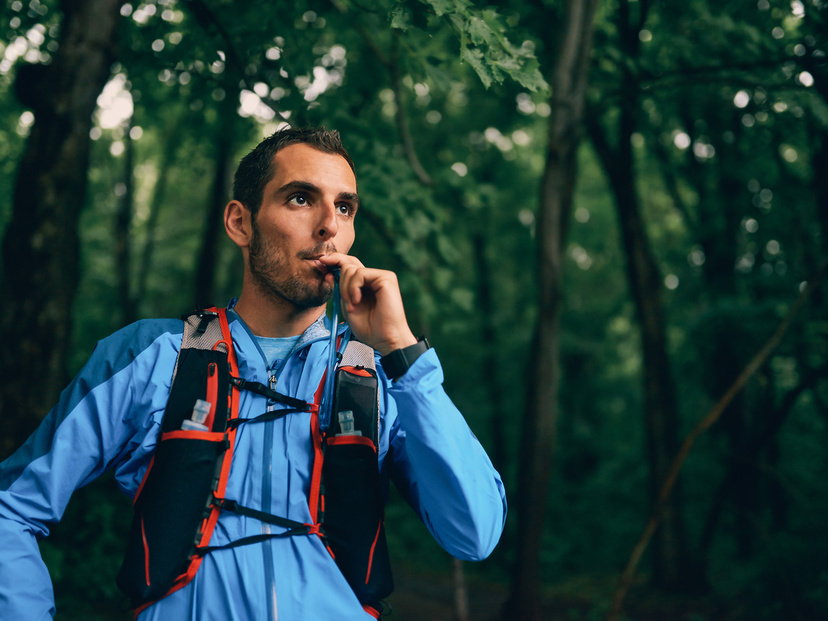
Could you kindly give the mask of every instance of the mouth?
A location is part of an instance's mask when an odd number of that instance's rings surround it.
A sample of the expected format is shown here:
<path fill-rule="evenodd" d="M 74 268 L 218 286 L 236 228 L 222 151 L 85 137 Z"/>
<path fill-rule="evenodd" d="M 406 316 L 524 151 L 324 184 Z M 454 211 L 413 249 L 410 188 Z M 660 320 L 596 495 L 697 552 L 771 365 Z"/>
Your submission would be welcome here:
<path fill-rule="evenodd" d="M 309 264 L 315 271 L 323 276 L 327 276 L 329 274 L 333 274 L 338 266 L 329 266 L 321 261 L 322 258 L 336 252 L 336 248 L 329 244 L 319 244 L 317 247 L 303 251 L 298 254 L 298 258 Z"/>
<path fill-rule="evenodd" d="M 321 262 L 318 257 L 310 257 L 303 260 L 308 263 L 315 269 L 321 273 L 325 274 L 328 273 L 328 266 Z"/>
<path fill-rule="evenodd" d="M 323 275 L 334 274 L 338 270 L 338 266 L 330 266 L 324 263 L 319 258 L 326 255 L 312 255 L 314 256 L 305 257 L 304 261 L 308 263 L 318 272 Z"/>

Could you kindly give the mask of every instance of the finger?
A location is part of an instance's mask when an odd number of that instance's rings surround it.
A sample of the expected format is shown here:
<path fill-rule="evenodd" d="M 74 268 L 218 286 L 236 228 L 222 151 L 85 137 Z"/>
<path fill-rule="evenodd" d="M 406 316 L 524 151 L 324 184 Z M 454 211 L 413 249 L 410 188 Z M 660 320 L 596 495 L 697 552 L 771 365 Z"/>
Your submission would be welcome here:
<path fill-rule="evenodd" d="M 362 267 L 362 263 L 357 258 L 350 255 L 346 255 L 341 253 L 330 253 L 319 257 L 319 261 L 325 265 L 332 268 L 335 267 L 342 269 L 349 265 Z"/>
<path fill-rule="evenodd" d="M 345 285 L 351 306 L 351 311 L 355 310 L 357 306 L 361 304 L 363 300 L 363 288 L 366 283 L 366 268 L 362 267 L 358 268 L 349 268 Z"/>
<path fill-rule="evenodd" d="M 337 268 L 340 270 L 338 279 L 339 283 L 339 294 L 343 307 L 346 308 L 351 304 L 351 297 L 348 289 L 352 274 L 355 268 L 353 266 L 337 264 Z"/>
<path fill-rule="evenodd" d="M 388 300 L 388 294 L 396 285 L 396 276 L 391 272 L 384 270 L 364 268 L 357 271 L 360 278 L 359 289 L 359 301 L 365 303 L 366 297 L 370 297 L 371 303 L 376 304 L 382 304 L 381 300 Z"/>

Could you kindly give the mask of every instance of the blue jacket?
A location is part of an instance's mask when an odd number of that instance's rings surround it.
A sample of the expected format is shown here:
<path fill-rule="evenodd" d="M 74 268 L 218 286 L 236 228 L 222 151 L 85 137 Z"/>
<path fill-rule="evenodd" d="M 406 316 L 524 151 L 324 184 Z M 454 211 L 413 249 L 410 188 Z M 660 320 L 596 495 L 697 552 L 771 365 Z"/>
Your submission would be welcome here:
<path fill-rule="evenodd" d="M 129 326 L 99 342 L 89 361 L 64 391 L 58 403 L 27 442 L 0 466 L 0 620 L 35 621 L 50 619 L 55 613 L 51 582 L 36 541 L 48 535 L 50 525 L 59 520 L 73 492 L 111 468 L 122 491 L 134 497 L 152 455 L 168 397 L 176 357 L 181 346 L 182 322 L 174 320 L 143 320 Z M 390 382 L 379 365 L 381 415 L 379 461 L 383 484 L 391 479 L 445 551 L 463 560 L 479 560 L 489 555 L 499 539 L 506 517 L 506 499 L 501 479 L 461 415 L 442 389 L 443 374 L 435 352 L 429 349 L 398 381 Z M 311 619 L 363 620 L 371 618 L 359 604 L 321 540 L 315 536 L 298 536 L 208 553 L 193 581 L 140 613 L 139 621 L 271 620 L 296 621 Z M 310 522 L 308 499 L 313 455 L 308 412 L 257 425 L 244 425 L 239 428 L 226 495 L 244 505 L 302 522 Z M 324 316 L 307 330 L 277 377 L 277 391 L 312 402 L 327 362 L 329 329 Z M 241 377 L 268 384 L 271 373 L 256 340 L 235 313 L 228 313 Z M 274 529 L 253 518 L 223 512 L 210 545 L 219 545 Z M 242 390 L 239 416 L 254 416 L 267 410 L 266 398 Z"/>

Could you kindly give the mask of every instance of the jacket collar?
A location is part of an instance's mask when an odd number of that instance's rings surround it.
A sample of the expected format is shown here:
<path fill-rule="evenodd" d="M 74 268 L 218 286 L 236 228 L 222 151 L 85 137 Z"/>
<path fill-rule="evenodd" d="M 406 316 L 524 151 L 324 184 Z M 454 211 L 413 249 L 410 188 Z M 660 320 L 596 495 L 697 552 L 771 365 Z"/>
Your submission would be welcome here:
<path fill-rule="evenodd" d="M 240 373 L 251 380 L 255 376 L 267 377 L 266 359 L 259 346 L 255 336 L 245 322 L 233 309 L 236 299 L 234 298 L 227 307 L 228 317 L 240 368 Z M 313 343 L 330 337 L 331 320 L 324 312 L 303 332 L 293 351 L 303 356 L 307 355 L 307 347 Z M 337 333 L 341 335 L 345 334 L 349 329 L 347 323 L 339 323 Z"/>

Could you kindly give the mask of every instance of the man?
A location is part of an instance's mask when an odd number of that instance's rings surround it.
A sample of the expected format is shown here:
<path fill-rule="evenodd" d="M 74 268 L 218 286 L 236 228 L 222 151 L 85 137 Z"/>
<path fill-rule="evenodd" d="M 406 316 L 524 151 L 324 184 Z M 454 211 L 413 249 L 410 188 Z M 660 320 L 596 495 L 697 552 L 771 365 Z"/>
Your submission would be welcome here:
<path fill-rule="evenodd" d="M 224 221 L 227 233 L 244 255 L 244 275 L 240 297 L 227 311 L 240 378 L 280 388 L 279 392 L 312 404 L 329 360 L 330 323 L 324 311 L 334 288 L 333 270 L 339 269 L 342 307 L 352 336 L 375 349 L 378 360 L 380 419 L 378 456 L 381 481 L 392 480 L 440 544 L 457 558 L 474 560 L 486 557 L 498 542 L 505 521 L 506 503 L 501 479 L 442 387 L 442 371 L 434 351 L 418 344 L 407 323 L 395 274 L 365 267 L 348 252 L 355 238 L 354 221 L 360 204 L 353 165 L 334 131 L 287 129 L 270 136 L 240 162 L 234 184 L 234 199 L 226 207 Z M 36 432 L 19 451 L 0 466 L 0 619 L 41 620 L 54 615 L 53 589 L 36 544 L 60 517 L 73 491 L 111 468 L 124 492 L 135 497 L 155 450 L 182 339 L 182 321 L 145 319 L 99 342 L 91 357 Z M 193 581 L 140 611 L 140 621 L 180 619 L 265 620 L 370 620 L 320 537 L 296 535 L 206 553 Z M 309 497 L 316 445 L 309 412 L 302 412 L 238 428 L 225 496 L 245 506 L 310 524 Z M 209 545 L 220 546 L 280 528 L 250 516 L 221 511 Z M 239 417 L 252 417 L 273 406 L 263 395 L 242 394 Z M 383 369 L 382 360 L 402 349 L 413 353 L 391 378 Z"/>

